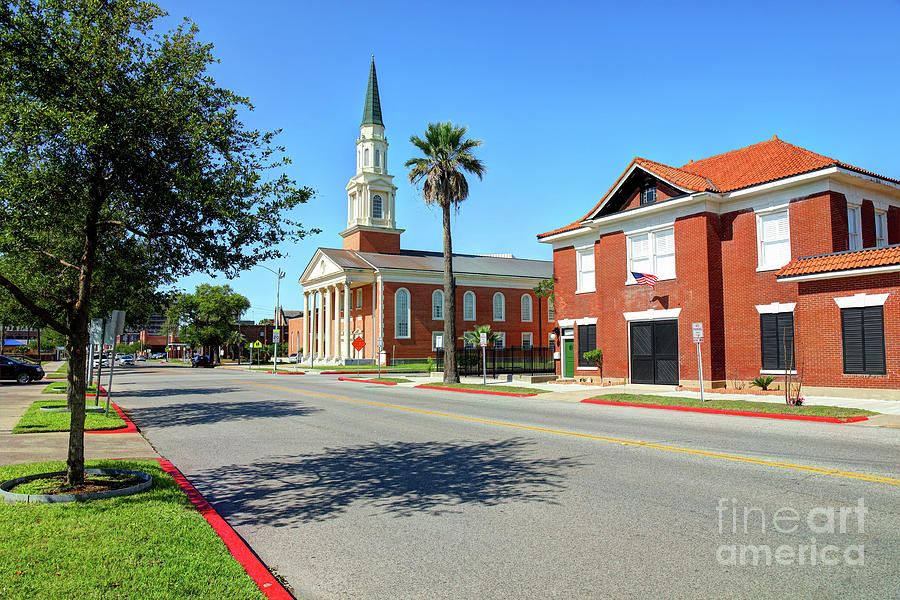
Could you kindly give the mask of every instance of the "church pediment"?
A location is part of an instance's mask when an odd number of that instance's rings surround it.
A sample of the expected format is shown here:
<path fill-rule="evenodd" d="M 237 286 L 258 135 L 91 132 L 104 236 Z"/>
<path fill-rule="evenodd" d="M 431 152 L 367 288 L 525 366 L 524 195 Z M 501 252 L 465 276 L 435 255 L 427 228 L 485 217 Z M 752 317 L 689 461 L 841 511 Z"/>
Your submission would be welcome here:
<path fill-rule="evenodd" d="M 324 278 L 342 273 L 344 269 L 319 249 L 315 254 L 301 276 L 300 283 L 302 285 L 306 282 Z"/>

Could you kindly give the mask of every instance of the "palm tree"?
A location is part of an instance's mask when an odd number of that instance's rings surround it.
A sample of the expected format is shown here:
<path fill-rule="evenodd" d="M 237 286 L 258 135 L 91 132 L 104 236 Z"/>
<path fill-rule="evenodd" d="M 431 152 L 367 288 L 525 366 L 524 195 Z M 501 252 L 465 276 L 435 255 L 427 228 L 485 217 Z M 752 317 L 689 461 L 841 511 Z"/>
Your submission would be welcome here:
<path fill-rule="evenodd" d="M 497 341 L 498 341 L 503 337 L 500 333 L 492 331 L 490 325 L 475 326 L 473 331 L 466 331 L 460 340 L 466 342 L 472 346 L 476 347 L 480 346 L 480 337 L 481 333 L 487 334 L 487 341 L 488 345 L 492 345 Z"/>
<path fill-rule="evenodd" d="M 464 139 L 468 127 L 455 125 L 449 122 L 428 123 L 424 139 L 412 135 L 409 139 L 425 156 L 409 159 L 404 165 L 409 168 L 409 183 L 417 184 L 424 179 L 422 191 L 424 201 L 428 204 L 436 203 L 442 210 L 443 228 L 444 295 L 445 300 L 444 323 L 444 339 L 449 341 L 444 350 L 444 383 L 458 383 L 459 379 L 456 360 L 455 343 L 456 338 L 455 283 L 452 264 L 452 244 L 450 222 L 450 207 L 456 207 L 468 197 L 468 184 L 462 170 L 477 175 L 480 180 L 485 172 L 485 165 L 470 152 L 482 144 L 482 140 Z"/>

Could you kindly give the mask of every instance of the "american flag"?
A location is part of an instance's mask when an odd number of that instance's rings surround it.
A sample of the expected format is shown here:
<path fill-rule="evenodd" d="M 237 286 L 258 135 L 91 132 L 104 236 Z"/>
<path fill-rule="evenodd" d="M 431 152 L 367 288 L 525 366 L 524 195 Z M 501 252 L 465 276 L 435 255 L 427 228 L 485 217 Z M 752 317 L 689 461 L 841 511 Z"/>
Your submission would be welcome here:
<path fill-rule="evenodd" d="M 638 284 L 651 286 L 653 288 L 658 279 L 655 275 L 643 273 L 636 272 L 632 272 L 632 276 Z"/>

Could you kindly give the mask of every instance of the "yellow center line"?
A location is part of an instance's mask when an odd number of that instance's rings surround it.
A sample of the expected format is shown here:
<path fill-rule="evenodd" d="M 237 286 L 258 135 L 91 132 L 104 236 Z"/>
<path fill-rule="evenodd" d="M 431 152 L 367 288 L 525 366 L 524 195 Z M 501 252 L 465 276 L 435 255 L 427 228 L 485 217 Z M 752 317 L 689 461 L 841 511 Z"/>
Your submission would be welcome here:
<path fill-rule="evenodd" d="M 458 420 L 565 436 L 601 441 L 630 446 L 636 446 L 672 452 L 794 470 L 894 485 L 900 485 L 900 480 L 892 478 L 866 474 L 784 462 L 680 447 L 635 440 L 575 432 L 569 431 L 452 414 L 379 402 L 362 400 L 327 394 L 276 386 L 260 383 L 233 379 L 234 382 L 319 397 L 339 400 Z"/>

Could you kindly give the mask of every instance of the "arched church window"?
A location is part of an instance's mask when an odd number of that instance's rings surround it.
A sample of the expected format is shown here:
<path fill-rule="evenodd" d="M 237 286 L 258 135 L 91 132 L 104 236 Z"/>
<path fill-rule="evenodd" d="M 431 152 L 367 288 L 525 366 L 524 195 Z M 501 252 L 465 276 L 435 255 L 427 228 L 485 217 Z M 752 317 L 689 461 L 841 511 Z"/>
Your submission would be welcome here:
<path fill-rule="evenodd" d="M 432 318 L 435 320 L 442 320 L 444 317 L 444 295 L 442 290 L 434 290 L 432 297 Z"/>
<path fill-rule="evenodd" d="M 530 295 L 524 294 L 521 298 L 521 320 L 524 322 L 528 322 L 532 321 L 532 300 Z"/>
<path fill-rule="evenodd" d="M 503 294 L 498 292 L 493 295 L 493 321 L 505 321 L 505 298 Z"/>
<path fill-rule="evenodd" d="M 369 154 L 369 150 L 367 147 L 364 151 L 364 166 L 369 166 L 369 159 L 370 161 Z"/>
<path fill-rule="evenodd" d="M 383 200 L 381 196 L 377 194 L 373 196 L 372 205 L 372 214 L 373 218 L 379 219 L 383 218 Z"/>
<path fill-rule="evenodd" d="M 470 320 L 474 321 L 476 317 L 476 311 L 475 302 L 476 300 L 474 292 L 470 291 L 466 291 L 463 297 L 463 320 Z"/>
<path fill-rule="evenodd" d="M 404 288 L 399 288 L 395 294 L 395 338 L 410 338 L 410 294 L 408 290 Z"/>

